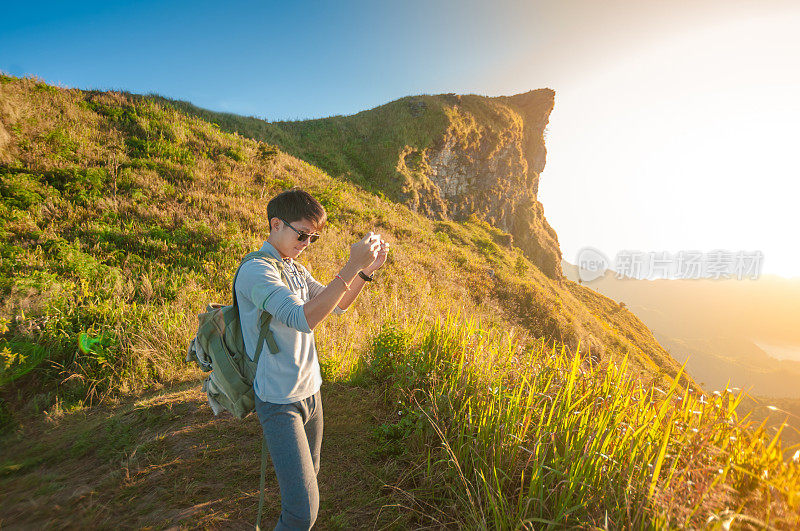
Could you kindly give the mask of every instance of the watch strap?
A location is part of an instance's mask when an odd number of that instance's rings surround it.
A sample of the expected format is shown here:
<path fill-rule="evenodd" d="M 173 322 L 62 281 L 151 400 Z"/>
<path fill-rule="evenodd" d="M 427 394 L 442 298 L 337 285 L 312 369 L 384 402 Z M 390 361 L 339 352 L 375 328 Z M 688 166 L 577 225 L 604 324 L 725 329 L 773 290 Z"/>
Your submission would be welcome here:
<path fill-rule="evenodd" d="M 372 281 L 374 277 L 374 272 L 373 275 L 368 276 L 361 271 L 359 271 L 358 275 L 364 280 L 368 282 Z"/>

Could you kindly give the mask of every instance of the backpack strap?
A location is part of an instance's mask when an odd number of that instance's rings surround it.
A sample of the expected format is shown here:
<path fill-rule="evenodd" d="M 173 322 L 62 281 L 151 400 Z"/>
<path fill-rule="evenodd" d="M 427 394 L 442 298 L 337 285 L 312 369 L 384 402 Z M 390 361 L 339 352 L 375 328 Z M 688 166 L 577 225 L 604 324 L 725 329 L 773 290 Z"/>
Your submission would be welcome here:
<path fill-rule="evenodd" d="M 272 354 L 277 354 L 279 349 L 274 337 L 274 336 L 269 327 L 273 315 L 263 309 L 260 318 L 260 331 L 257 343 L 257 351 L 260 352 L 266 340 L 269 349 Z"/>
<path fill-rule="evenodd" d="M 260 322 L 259 335 L 253 362 L 258 363 L 261 351 L 265 341 L 272 354 L 277 354 L 279 349 L 272 332 L 269 327 L 273 315 L 268 312 L 262 309 L 260 317 Z M 246 254 L 236 271 L 234 278 L 232 290 L 234 307 L 238 310 L 238 303 L 236 294 L 235 283 L 242 265 L 251 260 L 257 258 L 263 259 L 275 265 L 278 269 L 284 282 L 288 285 L 290 284 L 286 275 L 283 261 L 276 258 L 262 251 L 256 251 Z"/>

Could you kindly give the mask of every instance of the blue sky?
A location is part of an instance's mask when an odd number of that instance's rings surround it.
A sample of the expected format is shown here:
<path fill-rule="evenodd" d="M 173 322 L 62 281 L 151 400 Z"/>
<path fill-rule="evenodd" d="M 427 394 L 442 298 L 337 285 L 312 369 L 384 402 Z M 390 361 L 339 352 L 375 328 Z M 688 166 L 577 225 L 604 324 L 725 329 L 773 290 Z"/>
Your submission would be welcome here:
<path fill-rule="evenodd" d="M 479 92 L 501 88 L 484 82 L 515 66 L 518 53 L 508 47 L 516 32 L 519 43 L 525 34 L 535 33 L 538 23 L 522 5 L 497 10 L 482 2 L 202 2 L 147 2 L 19 3 L 4 6 L 0 24 L 0 69 L 15 75 L 33 73 L 49 82 L 84 88 L 118 88 L 140 93 L 155 92 L 166 96 L 189 100 L 204 107 L 274 119 L 292 119 L 354 113 L 412 93 Z"/>
<path fill-rule="evenodd" d="M 762 251 L 764 273 L 800 277 L 800 245 L 796 245 L 800 219 L 800 161 L 796 156 L 800 118 L 800 4 L 791 0 L 700 0 L 692 2 L 607 0 L 543 1 L 408 1 L 356 2 L 5 2 L 0 9 L 0 70 L 15 75 L 33 74 L 48 82 L 78 88 L 117 89 L 187 100 L 206 108 L 277 120 L 313 118 L 358 112 L 410 94 L 471 93 L 490 96 L 509 95 L 547 86 L 556 91 L 556 102 L 547 133 L 548 156 L 539 191 L 546 215 L 558 234 L 565 259 L 574 262 L 581 247 L 592 246 L 611 258 L 621 250 L 676 253 L 681 250 Z"/>

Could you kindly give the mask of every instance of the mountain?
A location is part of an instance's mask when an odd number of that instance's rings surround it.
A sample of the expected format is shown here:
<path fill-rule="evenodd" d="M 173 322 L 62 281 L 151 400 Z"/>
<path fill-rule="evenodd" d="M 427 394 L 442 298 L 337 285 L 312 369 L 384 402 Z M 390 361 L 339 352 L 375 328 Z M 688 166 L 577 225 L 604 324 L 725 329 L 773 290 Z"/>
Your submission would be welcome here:
<path fill-rule="evenodd" d="M 544 169 L 546 154 L 544 131 L 554 104 L 554 90 L 540 89 L 508 97 L 488 97 L 450 94 L 410 96 L 353 115 L 292 122 L 272 122 L 204 110 L 184 102 L 170 101 L 176 108 L 217 124 L 224 130 L 276 145 L 281 149 L 324 170 L 330 175 L 347 179 L 374 193 L 380 193 L 431 219 L 463 221 L 474 216 L 511 235 L 512 240 L 540 270 L 553 280 L 561 277 L 561 253 L 556 234 L 545 218 L 543 206 L 537 199 L 540 172 Z"/>
<path fill-rule="evenodd" d="M 430 219 L 462 221 L 476 218 L 503 232 L 495 236 L 496 244 L 519 247 L 526 257 L 557 286 L 560 302 L 544 311 L 523 311 L 517 321 L 537 333 L 557 327 L 546 324 L 558 313 L 557 320 L 574 320 L 560 301 L 575 298 L 594 315 L 614 316 L 617 321 L 613 329 L 645 352 L 647 372 L 663 370 L 665 374 L 674 374 L 676 364 L 644 325 L 613 301 L 595 299 L 593 291 L 584 291 L 571 282 L 564 282 L 557 234 L 546 221 L 542 204 L 537 199 L 540 173 L 544 170 L 546 155 L 544 137 L 555 94 L 551 89 L 541 89 L 511 96 L 491 97 L 449 94 L 409 96 L 353 115 L 287 122 L 275 122 L 206 110 L 185 102 L 155 97 L 158 101 L 219 126 L 223 130 L 266 142 L 382 197 L 389 198 Z M 609 346 L 608 331 L 582 324 L 578 335 L 548 335 L 575 347 L 580 340 L 600 358 Z M 496 286 L 506 305 L 524 309 L 529 299 L 536 307 L 540 295 L 516 288 L 512 282 Z M 627 350 L 627 346 L 614 345 L 612 340 L 611 350 Z M 573 295 L 563 298 L 564 288 Z"/>

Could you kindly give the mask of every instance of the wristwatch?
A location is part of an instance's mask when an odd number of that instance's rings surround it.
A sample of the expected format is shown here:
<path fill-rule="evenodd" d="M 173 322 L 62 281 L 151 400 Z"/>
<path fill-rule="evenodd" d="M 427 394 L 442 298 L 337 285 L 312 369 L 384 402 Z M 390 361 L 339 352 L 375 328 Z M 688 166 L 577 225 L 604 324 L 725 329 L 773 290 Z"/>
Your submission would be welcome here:
<path fill-rule="evenodd" d="M 359 276 L 364 280 L 368 282 L 372 281 L 374 277 L 374 272 L 372 275 L 368 276 L 361 271 L 358 272 Z"/>

